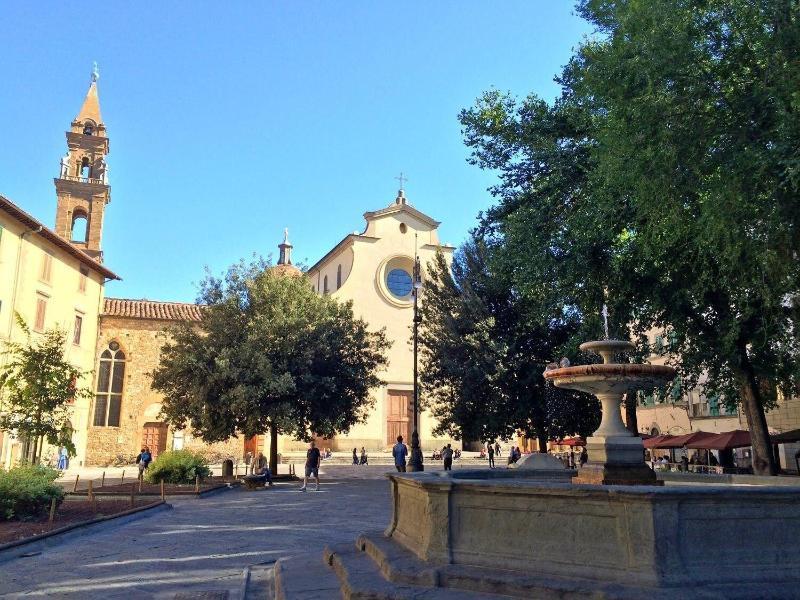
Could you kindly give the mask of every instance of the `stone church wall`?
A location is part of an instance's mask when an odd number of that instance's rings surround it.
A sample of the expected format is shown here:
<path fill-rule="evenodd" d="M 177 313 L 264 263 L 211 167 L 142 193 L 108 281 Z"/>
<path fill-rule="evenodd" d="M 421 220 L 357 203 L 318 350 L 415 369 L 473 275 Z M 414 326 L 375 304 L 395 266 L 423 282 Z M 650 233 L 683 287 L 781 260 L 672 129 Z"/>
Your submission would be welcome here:
<path fill-rule="evenodd" d="M 93 413 L 90 413 L 86 464 L 91 465 L 123 464 L 129 462 L 141 449 L 144 424 L 160 422 L 158 416 L 162 400 L 161 394 L 151 389 L 151 379 L 149 374 L 159 363 L 161 346 L 165 343 L 164 332 L 170 325 L 171 321 L 107 316 L 101 316 L 96 353 L 96 358 L 113 341 L 117 341 L 126 356 L 125 373 L 119 427 L 96 427 L 92 425 Z M 243 438 L 236 438 L 213 444 L 207 444 L 187 431 L 183 437 L 183 447 L 203 452 L 214 458 L 225 455 L 234 458 L 242 456 Z M 170 427 L 166 435 L 165 450 L 172 450 L 174 433 Z"/>

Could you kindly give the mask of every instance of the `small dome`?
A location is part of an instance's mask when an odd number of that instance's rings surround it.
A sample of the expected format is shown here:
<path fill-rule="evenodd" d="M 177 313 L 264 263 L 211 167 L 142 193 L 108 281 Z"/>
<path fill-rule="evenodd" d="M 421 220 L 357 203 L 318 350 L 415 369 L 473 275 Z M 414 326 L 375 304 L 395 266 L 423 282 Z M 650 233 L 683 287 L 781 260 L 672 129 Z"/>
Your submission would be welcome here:
<path fill-rule="evenodd" d="M 292 277 L 302 276 L 302 271 L 295 266 L 290 264 L 278 264 L 270 269 L 270 272 L 280 276 L 294 276 Z"/>

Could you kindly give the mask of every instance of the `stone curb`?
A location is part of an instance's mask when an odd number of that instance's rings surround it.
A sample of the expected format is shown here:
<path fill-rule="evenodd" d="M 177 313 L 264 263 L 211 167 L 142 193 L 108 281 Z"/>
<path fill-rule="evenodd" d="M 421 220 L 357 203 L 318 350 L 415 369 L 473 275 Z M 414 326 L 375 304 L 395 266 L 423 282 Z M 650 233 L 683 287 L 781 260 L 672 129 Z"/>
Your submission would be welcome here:
<path fill-rule="evenodd" d="M 217 486 L 196 492 L 193 490 L 180 491 L 169 493 L 165 493 L 165 496 L 180 497 L 200 497 L 221 491 L 229 488 L 228 482 Z M 112 492 L 94 491 L 93 494 L 99 497 L 110 497 L 129 498 L 131 494 L 122 492 L 116 493 Z M 160 497 L 160 491 L 152 492 L 136 492 L 136 497 Z M 85 490 L 78 490 L 77 492 L 71 491 L 66 492 L 67 495 L 81 497 L 88 497 L 88 492 Z M 237 481 L 229 482 L 231 487 L 239 487 L 240 483 Z"/>
<path fill-rule="evenodd" d="M 162 501 L 140 507 L 136 507 L 120 513 L 101 517 L 91 520 L 69 525 L 25 539 L 7 543 L 0 545 L 0 564 L 18 558 L 22 558 L 22 554 L 37 552 L 81 535 L 90 529 L 99 530 L 117 526 L 160 512 L 173 509 L 172 505 Z"/>

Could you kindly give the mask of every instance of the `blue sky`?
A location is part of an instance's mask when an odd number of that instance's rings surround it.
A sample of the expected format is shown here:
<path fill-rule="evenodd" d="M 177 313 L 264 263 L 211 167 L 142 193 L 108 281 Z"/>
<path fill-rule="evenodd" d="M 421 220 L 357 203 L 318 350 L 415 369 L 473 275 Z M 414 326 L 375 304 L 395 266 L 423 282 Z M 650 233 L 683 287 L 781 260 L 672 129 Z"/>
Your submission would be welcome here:
<path fill-rule="evenodd" d="M 284 227 L 289 227 L 296 260 L 312 264 L 348 233 L 363 230 L 363 212 L 387 206 L 396 196 L 398 172 L 407 173 L 406 194 L 413 205 L 441 222 L 441 241 L 460 244 L 492 199 L 486 191 L 493 177 L 467 164 L 456 114 L 489 87 L 552 98 L 559 92 L 552 79 L 588 30 L 567 0 L 484 1 L 457 0 L 430 2 L 166 2 L 148 10 L 143 3 L 102 2 L 62 3 L 3 2 L 0 31 L 5 57 L 0 63 L 0 112 L 4 119 L 0 159 L 0 192 L 52 227 L 55 211 L 54 177 L 65 148 L 64 132 L 83 101 L 93 60 L 100 64 L 100 105 L 109 134 L 112 201 L 106 212 L 103 243 L 106 265 L 124 278 L 107 286 L 108 296 L 192 301 L 206 264 L 215 272 L 251 253 L 275 254 Z"/>

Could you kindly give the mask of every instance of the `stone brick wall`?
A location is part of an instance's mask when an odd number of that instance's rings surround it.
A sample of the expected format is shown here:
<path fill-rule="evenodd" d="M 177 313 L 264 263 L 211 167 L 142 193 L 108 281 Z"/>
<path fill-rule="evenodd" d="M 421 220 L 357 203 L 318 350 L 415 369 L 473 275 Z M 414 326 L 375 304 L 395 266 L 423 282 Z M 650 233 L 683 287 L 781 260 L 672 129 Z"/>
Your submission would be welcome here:
<path fill-rule="evenodd" d="M 119 427 L 96 427 L 92 425 L 94 404 L 90 413 L 86 459 L 87 465 L 103 465 L 135 457 L 141 447 L 143 427 L 147 422 L 159 422 L 158 414 L 163 396 L 151 389 L 151 379 L 149 374 L 159 363 L 161 347 L 165 341 L 164 332 L 171 323 L 163 320 L 130 318 L 105 315 L 101 317 L 96 352 L 96 358 L 113 341 L 117 341 L 127 357 Z M 218 455 L 229 455 L 233 458 L 242 456 L 243 438 L 233 438 L 227 441 L 213 444 L 206 444 L 198 437 L 193 436 L 190 432 L 185 432 L 183 447 L 194 450 L 201 450 Z M 171 428 L 167 431 L 166 450 L 173 449 L 173 432 Z"/>

